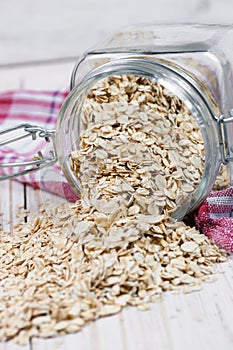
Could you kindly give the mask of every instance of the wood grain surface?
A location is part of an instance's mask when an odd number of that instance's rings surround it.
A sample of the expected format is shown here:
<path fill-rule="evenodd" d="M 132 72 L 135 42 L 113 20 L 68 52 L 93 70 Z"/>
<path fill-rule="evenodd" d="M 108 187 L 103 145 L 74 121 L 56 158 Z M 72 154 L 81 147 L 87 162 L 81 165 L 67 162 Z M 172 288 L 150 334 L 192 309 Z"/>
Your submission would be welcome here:
<path fill-rule="evenodd" d="M 103 1 L 81 1 L 69 0 L 65 1 L 45 0 L 34 2 L 27 0 L 9 0 L 0 2 L 0 91 L 22 88 L 34 89 L 50 89 L 68 86 L 71 72 L 76 57 L 84 50 L 115 30 L 122 25 L 150 20 L 175 20 L 228 22 L 232 21 L 233 5 L 232 0 L 196 0 L 188 2 L 184 0 L 164 0 L 126 1 L 121 0 Z M 181 293 L 177 295 L 170 293 L 165 294 L 162 302 L 153 304 L 149 311 L 140 311 L 135 308 L 124 309 L 120 314 L 101 319 L 87 326 L 79 333 L 51 339 L 33 339 L 28 346 L 21 347 L 12 342 L 0 343 L 0 350 L 130 350 L 208 350 L 233 350 L 233 258 L 217 267 L 217 281 L 204 285 L 202 290 L 188 294 Z M 4 230 L 12 231 L 12 225 L 17 219 L 17 205 L 21 205 L 30 210 L 31 214 L 36 214 L 40 205 L 46 200 L 57 201 L 56 197 L 31 188 L 14 181 L 0 182 L 0 223 Z"/>
<path fill-rule="evenodd" d="M 199 22 L 232 23 L 233 4 L 232 0 L 140 0 L 43 0 L 38 1 L 26 0 L 0 0 L 0 66 L 43 60 L 62 60 L 76 57 L 88 48 L 94 45 L 122 27 L 137 23 L 154 22 Z"/>

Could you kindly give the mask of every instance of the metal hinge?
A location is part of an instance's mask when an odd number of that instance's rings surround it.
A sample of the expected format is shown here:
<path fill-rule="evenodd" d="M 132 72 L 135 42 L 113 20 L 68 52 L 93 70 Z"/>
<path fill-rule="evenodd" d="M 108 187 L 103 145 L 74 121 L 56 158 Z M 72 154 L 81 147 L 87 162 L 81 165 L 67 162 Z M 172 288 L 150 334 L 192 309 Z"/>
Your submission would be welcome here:
<path fill-rule="evenodd" d="M 221 158 L 223 164 L 227 164 L 228 162 L 233 161 L 233 127 L 232 130 L 231 135 L 229 135 L 229 131 L 226 124 L 233 123 L 233 109 L 229 110 L 230 117 L 227 118 L 222 115 L 217 119 L 219 141 L 219 143 Z"/>
<path fill-rule="evenodd" d="M 40 169 L 46 166 L 54 164 L 57 160 L 57 155 L 55 147 L 55 130 L 48 130 L 38 126 L 27 124 L 20 124 L 0 131 L 0 154 L 1 152 L 1 147 L 20 140 L 30 137 L 33 141 L 39 139 L 43 139 L 47 142 L 51 142 L 51 149 L 45 157 L 40 150 L 38 154 L 33 157 L 35 158 L 27 161 L 9 163 L 7 162 L 1 162 L 0 158 L 0 168 L 12 168 L 12 172 L 8 174 L 4 175 L 0 175 L 0 181 L 3 180 L 23 175 Z M 15 135 L 14 136 L 14 132 L 20 131 L 22 129 L 22 133 Z M 6 135 L 6 138 L 2 139 L 5 135 Z M 22 170 L 17 170 L 20 168 Z M 13 133 L 13 136 L 10 135 Z"/>

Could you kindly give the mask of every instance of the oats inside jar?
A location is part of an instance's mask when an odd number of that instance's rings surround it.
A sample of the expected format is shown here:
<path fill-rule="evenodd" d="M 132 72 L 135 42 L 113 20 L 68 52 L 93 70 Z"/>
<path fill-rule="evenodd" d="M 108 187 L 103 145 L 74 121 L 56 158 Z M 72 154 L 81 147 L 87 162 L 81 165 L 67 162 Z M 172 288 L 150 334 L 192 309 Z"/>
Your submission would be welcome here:
<path fill-rule="evenodd" d="M 205 163 L 204 143 L 200 129 L 194 117 L 186 107 L 183 102 L 161 85 L 146 78 L 124 75 L 122 76 L 113 76 L 99 82 L 90 92 L 83 106 L 80 145 L 80 149 L 72 153 L 71 160 L 73 170 L 82 185 L 82 198 L 86 205 L 97 209 L 107 201 L 110 212 L 118 212 L 122 215 L 162 215 L 169 216 L 189 195 L 195 191 L 201 180 Z"/>

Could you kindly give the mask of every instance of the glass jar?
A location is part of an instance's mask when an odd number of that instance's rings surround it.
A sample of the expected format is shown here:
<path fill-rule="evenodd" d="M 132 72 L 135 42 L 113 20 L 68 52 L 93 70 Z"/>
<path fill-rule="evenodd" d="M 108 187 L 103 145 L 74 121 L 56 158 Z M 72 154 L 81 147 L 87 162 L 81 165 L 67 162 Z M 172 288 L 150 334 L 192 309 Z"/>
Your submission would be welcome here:
<path fill-rule="evenodd" d="M 233 41 L 233 26 L 205 25 L 192 25 L 177 24 L 173 25 L 149 25 L 133 27 L 116 34 L 101 45 L 85 53 L 74 68 L 71 80 L 71 91 L 61 110 L 57 125 L 56 140 L 56 146 L 59 160 L 66 177 L 77 193 L 81 191 L 80 185 L 70 168 L 70 153 L 79 148 L 79 136 L 82 131 L 81 116 L 82 106 L 91 88 L 100 80 L 109 76 L 125 74 L 146 77 L 161 84 L 175 95 L 180 98 L 195 118 L 201 130 L 204 141 L 205 151 L 205 165 L 202 179 L 199 186 L 177 210 L 173 215 L 177 218 L 181 218 L 187 213 L 195 209 L 209 193 L 213 186 L 221 163 L 227 164 L 232 158 L 231 144 L 229 140 L 233 140 L 233 131 L 231 123 L 233 119 L 231 116 L 233 104 L 232 94 L 233 90 L 232 83 L 233 52 L 230 48 Z"/>
<path fill-rule="evenodd" d="M 110 76 L 129 75 L 145 77 L 162 85 L 181 100 L 196 119 L 203 136 L 205 151 L 205 164 L 202 179 L 198 187 L 179 207 L 172 215 L 177 219 L 181 218 L 187 213 L 197 208 L 213 187 L 221 164 L 227 164 L 232 158 L 231 140 L 233 140 L 233 129 L 231 123 L 233 119 L 233 81 L 232 77 L 233 59 L 233 52 L 231 48 L 233 41 L 233 26 L 188 24 L 165 24 L 161 25 L 145 25 L 132 27 L 118 33 L 100 45 L 86 52 L 74 67 L 71 79 L 71 91 L 65 101 L 60 112 L 55 133 L 55 152 L 65 175 L 74 190 L 79 194 L 82 190 L 79 182 L 71 170 L 70 159 L 71 153 L 79 148 L 80 135 L 82 131 L 82 107 L 87 96 L 93 86 L 99 81 Z"/>

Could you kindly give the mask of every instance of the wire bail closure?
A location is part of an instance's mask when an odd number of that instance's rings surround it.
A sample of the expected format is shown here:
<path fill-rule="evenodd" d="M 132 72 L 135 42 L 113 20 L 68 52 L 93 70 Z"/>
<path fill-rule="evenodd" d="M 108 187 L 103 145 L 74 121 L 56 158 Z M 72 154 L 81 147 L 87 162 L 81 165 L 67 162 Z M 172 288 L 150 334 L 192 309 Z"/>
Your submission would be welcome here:
<path fill-rule="evenodd" d="M 0 168 L 8 168 L 25 167 L 25 169 L 19 171 L 15 171 L 11 174 L 4 175 L 0 176 L 0 181 L 19 176 L 41 169 L 44 167 L 49 166 L 57 162 L 57 154 L 55 146 L 55 130 L 48 130 L 44 128 L 35 125 L 27 124 L 18 124 L 20 125 L 13 126 L 0 131 L 0 147 L 26 138 L 31 137 L 33 141 L 39 138 L 44 138 L 46 142 L 52 142 L 52 149 L 50 150 L 48 155 L 44 156 L 41 150 L 34 156 L 32 160 L 22 162 L 8 163 L 0 163 Z M 9 133 L 13 133 L 21 128 L 24 132 L 20 135 L 16 135 L 1 141 L 1 138 L 5 135 Z M 0 160 L 1 158 L 1 149 L 0 151 Z"/>
<path fill-rule="evenodd" d="M 231 144 L 229 143 L 232 141 L 232 137 L 233 135 L 229 135 L 229 131 L 226 124 L 233 123 L 233 109 L 230 109 L 229 113 L 230 117 L 225 118 L 223 114 L 218 118 L 217 119 L 217 126 L 219 139 L 219 143 L 221 158 L 222 163 L 226 165 L 227 164 L 233 161 L 233 156 L 232 151 L 233 153 L 233 148 Z"/>

